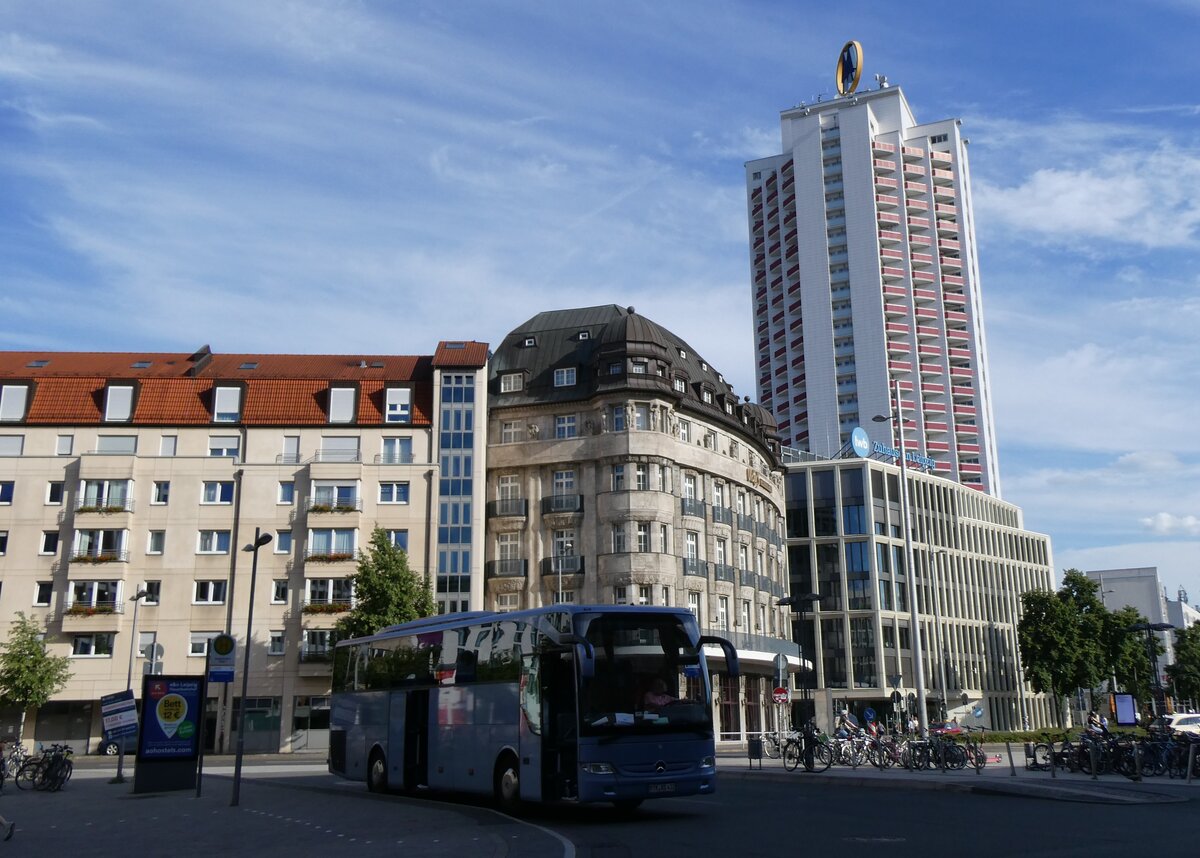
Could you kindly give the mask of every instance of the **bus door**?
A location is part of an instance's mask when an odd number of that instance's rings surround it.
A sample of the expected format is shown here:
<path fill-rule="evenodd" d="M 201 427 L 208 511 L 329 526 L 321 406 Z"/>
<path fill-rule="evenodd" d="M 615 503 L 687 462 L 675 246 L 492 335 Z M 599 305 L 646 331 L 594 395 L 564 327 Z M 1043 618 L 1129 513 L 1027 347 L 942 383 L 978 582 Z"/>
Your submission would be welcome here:
<path fill-rule="evenodd" d="M 541 680 L 542 656 L 534 651 L 522 654 L 519 684 L 519 704 L 520 708 L 519 741 L 521 794 L 528 800 L 545 800 L 550 797 L 543 794 L 543 775 L 542 756 L 544 734 Z"/>
<path fill-rule="evenodd" d="M 409 690 L 405 696 L 404 739 L 404 787 L 409 789 L 428 784 L 430 690 Z"/>
<path fill-rule="evenodd" d="M 576 661 L 572 649 L 541 654 L 541 681 L 544 730 L 542 768 L 543 796 L 548 800 L 577 797 L 578 725 Z"/>

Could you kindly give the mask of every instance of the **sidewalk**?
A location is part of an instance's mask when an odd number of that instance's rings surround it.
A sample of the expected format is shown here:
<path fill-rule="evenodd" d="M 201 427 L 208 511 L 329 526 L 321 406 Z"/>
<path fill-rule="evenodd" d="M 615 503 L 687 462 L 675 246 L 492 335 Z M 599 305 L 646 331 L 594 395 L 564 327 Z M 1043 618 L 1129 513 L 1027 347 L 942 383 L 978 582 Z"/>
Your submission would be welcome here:
<path fill-rule="evenodd" d="M 1138 783 L 1117 774 L 1101 774 L 1096 779 L 1081 773 L 1034 771 L 1025 769 L 1023 748 L 1014 746 L 1011 766 L 1006 745 L 986 745 L 989 764 L 978 773 L 974 769 L 910 771 L 894 767 L 881 771 L 868 764 L 857 768 L 834 766 L 822 773 L 807 773 L 802 766 L 794 772 L 785 771 L 781 761 L 764 758 L 760 769 L 758 760 L 751 766 L 744 754 L 722 753 L 717 761 L 721 778 L 766 778 L 788 783 L 794 779 L 826 779 L 829 784 L 848 786 L 896 787 L 913 790 L 941 790 L 987 795 L 1005 795 L 1065 801 L 1122 804 L 1168 803 L 1200 799 L 1200 778 L 1194 778 L 1189 785 L 1184 779 L 1171 779 L 1166 776 L 1146 778 Z"/>

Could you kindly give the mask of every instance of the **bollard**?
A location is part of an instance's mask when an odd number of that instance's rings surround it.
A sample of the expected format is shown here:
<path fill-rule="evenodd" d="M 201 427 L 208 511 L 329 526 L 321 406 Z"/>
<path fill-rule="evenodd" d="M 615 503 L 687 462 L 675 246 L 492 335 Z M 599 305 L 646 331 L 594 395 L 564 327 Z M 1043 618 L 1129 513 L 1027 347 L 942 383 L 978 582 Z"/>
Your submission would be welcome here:
<path fill-rule="evenodd" d="M 1013 759 L 1010 741 L 1006 741 L 1006 746 L 1010 767 L 1010 776 L 1015 778 L 1016 774 L 1015 763 Z"/>
<path fill-rule="evenodd" d="M 1187 775 L 1186 783 L 1190 783 L 1192 779 L 1196 752 L 1196 744 L 1192 743 L 1189 748 L 1188 752 Z"/>
<path fill-rule="evenodd" d="M 1058 753 L 1054 749 L 1052 740 L 1050 743 L 1050 763 L 1049 767 L 1052 779 L 1056 779 L 1056 770 L 1058 763 Z"/>

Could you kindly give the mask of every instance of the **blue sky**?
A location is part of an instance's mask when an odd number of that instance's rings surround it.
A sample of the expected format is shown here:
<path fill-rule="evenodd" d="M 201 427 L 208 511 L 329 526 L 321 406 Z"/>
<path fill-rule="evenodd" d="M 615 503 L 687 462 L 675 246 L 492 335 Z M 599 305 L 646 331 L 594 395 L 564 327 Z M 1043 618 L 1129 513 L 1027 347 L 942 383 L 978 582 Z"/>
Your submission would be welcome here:
<path fill-rule="evenodd" d="M 1183 585 L 1200 601 L 1200 273 L 1200 117 L 1198 0 L 976 4 L 633 2 L 594 3 L 364 2 L 47 3 L 6 0 L 0 26 L 0 349 L 173 350 L 428 353 L 439 338 L 499 339 L 538 310 L 612 302 L 632 306 L 682 336 L 743 393 L 753 394 L 753 344 L 742 164 L 780 150 L 778 111 L 832 92 L 836 53 L 849 37 L 864 43 L 866 79 L 878 71 L 903 88 L 920 122 L 959 116 L 969 138 L 1003 493 L 1024 508 L 1026 527 L 1052 535 L 1057 569 L 1155 565 L 1170 592 Z"/>

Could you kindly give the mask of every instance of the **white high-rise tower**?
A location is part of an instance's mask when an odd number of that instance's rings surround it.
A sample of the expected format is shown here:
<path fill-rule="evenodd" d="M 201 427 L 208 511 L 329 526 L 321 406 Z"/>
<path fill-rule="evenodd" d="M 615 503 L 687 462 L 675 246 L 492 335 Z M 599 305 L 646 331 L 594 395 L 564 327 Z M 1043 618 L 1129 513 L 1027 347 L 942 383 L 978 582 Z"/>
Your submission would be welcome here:
<path fill-rule="evenodd" d="M 861 424 L 873 441 L 894 446 L 892 423 L 872 422 L 872 416 L 892 414 L 894 382 L 901 384 L 907 448 L 934 459 L 936 472 L 993 495 L 1000 495 L 966 144 L 957 119 L 918 125 L 900 88 L 883 87 L 781 112 L 783 154 L 749 162 L 746 167 L 759 400 L 774 413 L 784 444 L 832 456 L 848 442 L 852 429 Z"/>

